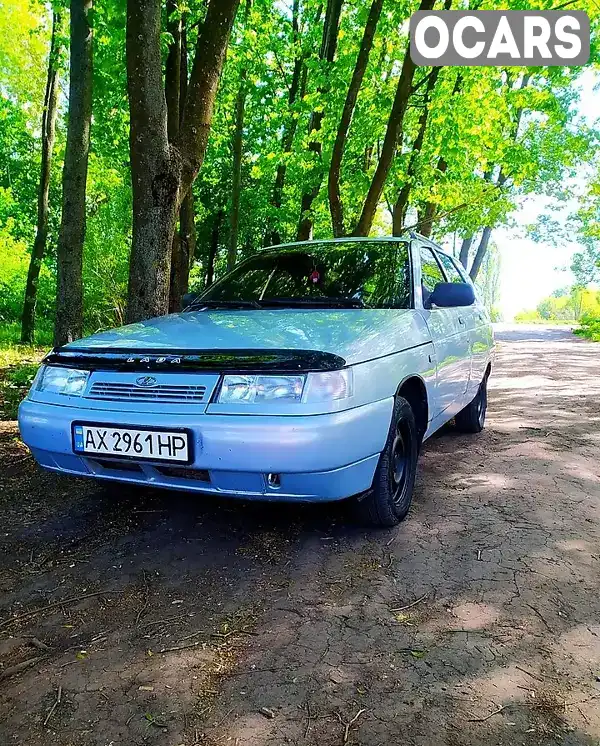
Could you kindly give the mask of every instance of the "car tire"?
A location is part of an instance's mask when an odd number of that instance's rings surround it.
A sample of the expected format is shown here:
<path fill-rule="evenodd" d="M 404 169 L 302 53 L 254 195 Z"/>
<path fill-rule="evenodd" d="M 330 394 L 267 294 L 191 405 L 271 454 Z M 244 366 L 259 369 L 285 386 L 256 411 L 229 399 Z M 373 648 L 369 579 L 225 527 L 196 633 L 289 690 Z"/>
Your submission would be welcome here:
<path fill-rule="evenodd" d="M 413 411 L 408 401 L 401 397 L 396 397 L 389 431 L 385 447 L 381 454 L 371 489 L 356 500 L 356 513 L 361 522 L 376 527 L 392 527 L 402 521 L 408 514 L 412 500 L 419 452 L 419 434 Z"/>
<path fill-rule="evenodd" d="M 471 403 L 455 416 L 455 423 L 460 432 L 473 434 L 481 432 L 484 428 L 487 409 L 487 374 L 481 383 L 477 394 Z"/>

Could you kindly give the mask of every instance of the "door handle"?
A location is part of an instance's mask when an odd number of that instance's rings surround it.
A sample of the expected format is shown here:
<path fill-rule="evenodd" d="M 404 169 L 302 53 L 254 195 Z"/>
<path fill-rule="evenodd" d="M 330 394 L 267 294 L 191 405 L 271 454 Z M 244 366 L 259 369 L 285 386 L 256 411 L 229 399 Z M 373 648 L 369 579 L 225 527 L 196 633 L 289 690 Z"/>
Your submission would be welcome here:
<path fill-rule="evenodd" d="M 459 315 L 458 320 L 461 325 L 464 325 L 465 323 L 465 321 L 463 317 Z"/>

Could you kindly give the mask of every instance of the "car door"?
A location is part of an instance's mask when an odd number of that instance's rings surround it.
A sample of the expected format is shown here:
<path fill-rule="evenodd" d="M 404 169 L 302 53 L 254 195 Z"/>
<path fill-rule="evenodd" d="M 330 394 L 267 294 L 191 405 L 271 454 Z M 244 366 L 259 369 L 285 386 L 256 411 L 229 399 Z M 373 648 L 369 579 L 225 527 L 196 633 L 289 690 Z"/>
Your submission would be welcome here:
<path fill-rule="evenodd" d="M 474 311 L 474 306 L 454 308 L 458 321 L 462 329 L 467 331 L 468 337 L 470 357 L 470 364 L 469 379 L 466 390 L 470 391 L 470 385 L 473 375 L 473 331 L 475 326 Z M 453 259 L 449 255 L 435 248 L 435 253 L 440 263 L 448 281 L 454 283 L 467 283 L 464 274 L 460 272 Z"/>
<path fill-rule="evenodd" d="M 485 374 L 493 347 L 493 335 L 491 323 L 488 311 L 480 299 L 475 287 L 476 302 L 471 306 L 464 309 L 464 315 L 469 331 L 471 350 L 471 374 L 468 393 L 470 398 L 474 397 Z M 460 277 L 462 281 L 474 287 L 473 283 L 464 268 L 453 258 L 440 252 L 439 255 L 444 267 L 451 266 Z"/>
<path fill-rule="evenodd" d="M 451 281 L 445 273 L 433 247 L 420 243 L 418 253 L 420 266 L 415 289 L 415 295 L 420 297 L 421 311 L 428 326 L 431 334 L 436 356 L 437 371 L 436 386 L 436 404 L 434 416 L 444 413 L 449 419 L 465 406 L 471 366 L 469 335 L 463 308 L 428 308 L 428 299 L 438 283 Z"/>

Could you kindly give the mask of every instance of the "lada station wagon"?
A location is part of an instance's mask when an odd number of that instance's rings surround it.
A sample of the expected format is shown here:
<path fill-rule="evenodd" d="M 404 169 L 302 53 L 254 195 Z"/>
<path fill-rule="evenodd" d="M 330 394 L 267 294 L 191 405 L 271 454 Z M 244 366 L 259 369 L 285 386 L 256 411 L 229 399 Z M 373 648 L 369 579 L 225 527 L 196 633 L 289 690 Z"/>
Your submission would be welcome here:
<path fill-rule="evenodd" d="M 343 239 L 282 245 L 257 252 L 201 293 L 186 295 L 184 311 L 103 332 L 53 350 L 47 355 L 18 414 L 22 437 L 41 466 L 60 473 L 201 493 L 230 495 L 250 499 L 297 501 L 333 501 L 351 498 L 363 519 L 376 526 L 393 526 L 407 515 L 411 502 L 418 456 L 422 443 L 453 417 L 459 430 L 477 434 L 484 426 L 493 347 L 491 322 L 464 270 L 455 259 L 425 238 L 413 233 L 405 238 Z"/>

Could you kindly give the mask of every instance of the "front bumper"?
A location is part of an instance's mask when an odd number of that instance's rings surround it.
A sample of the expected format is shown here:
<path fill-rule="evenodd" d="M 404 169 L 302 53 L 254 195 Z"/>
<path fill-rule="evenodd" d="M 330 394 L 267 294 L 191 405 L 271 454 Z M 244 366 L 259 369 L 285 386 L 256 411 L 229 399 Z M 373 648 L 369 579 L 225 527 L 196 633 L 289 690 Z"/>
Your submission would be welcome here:
<path fill-rule="evenodd" d="M 339 500 L 367 490 L 371 486 L 379 456 L 386 442 L 394 400 L 387 399 L 356 408 L 331 414 L 302 416 L 212 415 L 159 415 L 146 412 L 90 411 L 25 400 L 19 409 L 19 425 L 22 437 L 42 467 L 65 473 L 168 488 L 271 500 Z M 73 453 L 71 437 L 72 421 L 87 421 L 112 425 L 191 429 L 194 439 L 194 462 L 188 467 L 170 469 L 163 464 L 129 461 L 125 463 L 80 456 Z M 272 485 L 266 477 L 270 474 L 278 475 L 278 485 Z"/>

